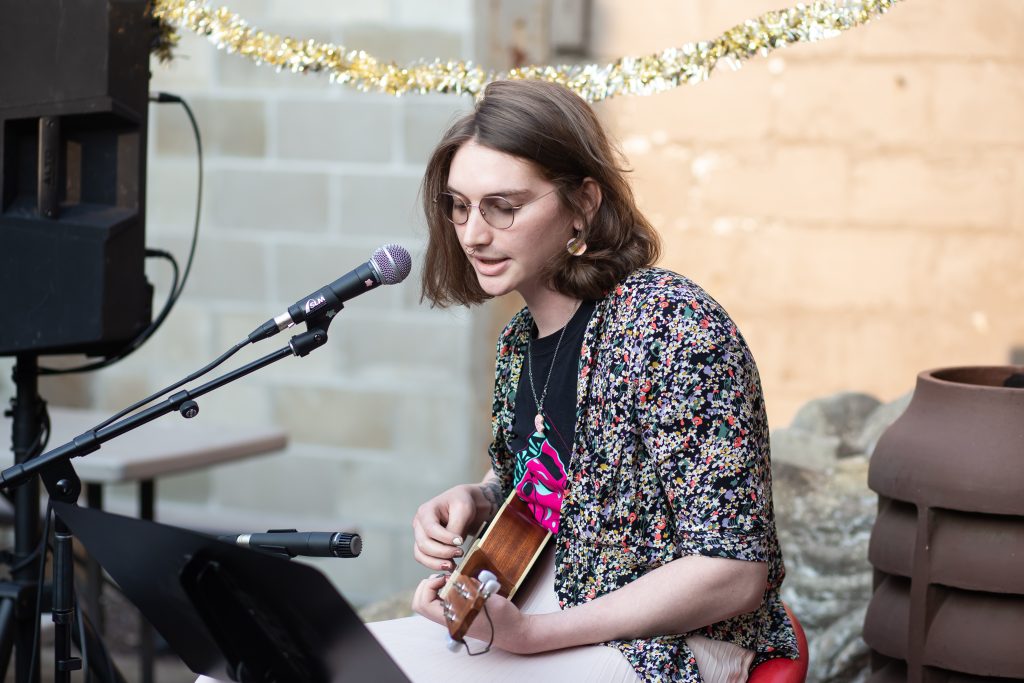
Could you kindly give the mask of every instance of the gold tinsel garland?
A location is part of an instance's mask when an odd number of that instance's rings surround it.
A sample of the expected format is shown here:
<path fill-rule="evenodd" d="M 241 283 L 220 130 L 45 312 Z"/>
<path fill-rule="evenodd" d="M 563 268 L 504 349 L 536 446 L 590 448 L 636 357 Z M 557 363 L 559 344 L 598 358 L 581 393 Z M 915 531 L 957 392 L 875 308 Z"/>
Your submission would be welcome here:
<path fill-rule="evenodd" d="M 383 92 L 398 96 L 408 92 L 467 93 L 478 96 L 489 81 L 503 79 L 542 79 L 565 84 L 592 103 L 620 94 L 655 94 L 686 84 L 705 81 L 721 60 L 737 68 L 742 61 L 790 44 L 820 40 L 864 24 L 887 11 L 900 0 L 822 0 L 768 13 L 734 26 L 713 40 L 688 44 L 639 57 L 623 57 L 609 64 L 529 66 L 504 72 L 488 71 L 464 61 L 417 62 L 403 67 L 392 62 L 382 63 L 362 50 L 346 50 L 343 46 L 309 40 L 304 41 L 258 31 L 225 7 L 215 9 L 195 0 L 153 0 L 153 15 L 165 26 L 180 27 L 208 37 L 218 48 L 244 55 L 252 60 L 295 72 L 327 72 L 332 80 L 364 90 Z M 164 30 L 161 57 L 166 60 L 175 39 Z"/>

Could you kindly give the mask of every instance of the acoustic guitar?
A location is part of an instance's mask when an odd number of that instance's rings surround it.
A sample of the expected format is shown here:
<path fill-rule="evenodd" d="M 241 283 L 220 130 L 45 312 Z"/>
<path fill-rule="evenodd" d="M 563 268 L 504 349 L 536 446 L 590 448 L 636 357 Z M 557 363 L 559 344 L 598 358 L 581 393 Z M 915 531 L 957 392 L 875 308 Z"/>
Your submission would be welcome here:
<path fill-rule="evenodd" d="M 463 643 L 465 635 L 487 598 L 495 592 L 509 599 L 513 597 L 540 555 L 551 534 L 537 523 L 528 506 L 514 488 L 493 519 L 483 528 L 464 559 L 454 572 L 440 593 L 449 635 L 448 648 L 455 652 Z"/>

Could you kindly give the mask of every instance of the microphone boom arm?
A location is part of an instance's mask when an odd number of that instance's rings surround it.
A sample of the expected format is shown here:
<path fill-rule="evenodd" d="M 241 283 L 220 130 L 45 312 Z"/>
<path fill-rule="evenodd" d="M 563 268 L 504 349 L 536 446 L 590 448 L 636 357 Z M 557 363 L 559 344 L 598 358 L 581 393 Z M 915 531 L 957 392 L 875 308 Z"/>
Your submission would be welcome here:
<path fill-rule="evenodd" d="M 137 412 L 98 430 L 85 432 L 70 441 L 35 458 L 0 471 L 0 489 L 12 489 L 39 472 L 51 498 L 70 503 L 76 503 L 82 486 L 73 471 L 67 464 L 73 458 L 86 455 L 99 449 L 103 443 L 135 429 L 173 411 L 179 411 L 183 417 L 190 418 L 199 413 L 194 400 L 227 384 L 291 355 L 302 357 L 326 343 L 328 327 L 333 317 L 318 316 L 316 320 L 307 320 L 307 331 L 294 336 L 287 345 L 239 368 L 213 379 L 194 389 L 179 391 L 158 404 Z"/>

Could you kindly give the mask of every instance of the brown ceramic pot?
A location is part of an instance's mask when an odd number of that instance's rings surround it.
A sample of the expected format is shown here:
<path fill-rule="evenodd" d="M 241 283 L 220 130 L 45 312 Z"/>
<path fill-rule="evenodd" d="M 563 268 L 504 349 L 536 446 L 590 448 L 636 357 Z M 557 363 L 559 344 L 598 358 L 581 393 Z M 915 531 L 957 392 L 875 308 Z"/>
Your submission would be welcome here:
<path fill-rule="evenodd" d="M 871 458 L 868 486 L 879 495 L 879 510 L 869 546 L 869 559 L 874 568 L 874 592 L 868 607 L 863 636 L 872 652 L 872 681 L 957 682 L 1024 679 L 1024 389 L 1003 387 L 1003 382 L 1022 367 L 963 367 L 929 371 L 919 374 L 914 395 L 905 413 L 883 434 Z"/>

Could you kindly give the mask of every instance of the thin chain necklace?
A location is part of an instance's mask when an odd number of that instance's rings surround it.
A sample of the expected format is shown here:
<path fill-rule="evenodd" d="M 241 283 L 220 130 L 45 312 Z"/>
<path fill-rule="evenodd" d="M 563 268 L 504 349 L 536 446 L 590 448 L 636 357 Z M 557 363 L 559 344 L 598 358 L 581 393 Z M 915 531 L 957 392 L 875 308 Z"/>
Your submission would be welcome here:
<path fill-rule="evenodd" d="M 568 326 L 583 301 L 578 301 L 573 311 L 559 335 L 542 391 L 539 398 L 535 388 L 533 374 L 532 335 L 528 336 L 527 358 L 528 364 L 528 374 L 531 393 L 537 409 L 537 413 L 535 417 L 535 423 L 536 432 L 542 435 L 545 433 L 543 411 L 543 403 L 546 397 L 552 372 L 556 362 L 559 348 Z"/>

